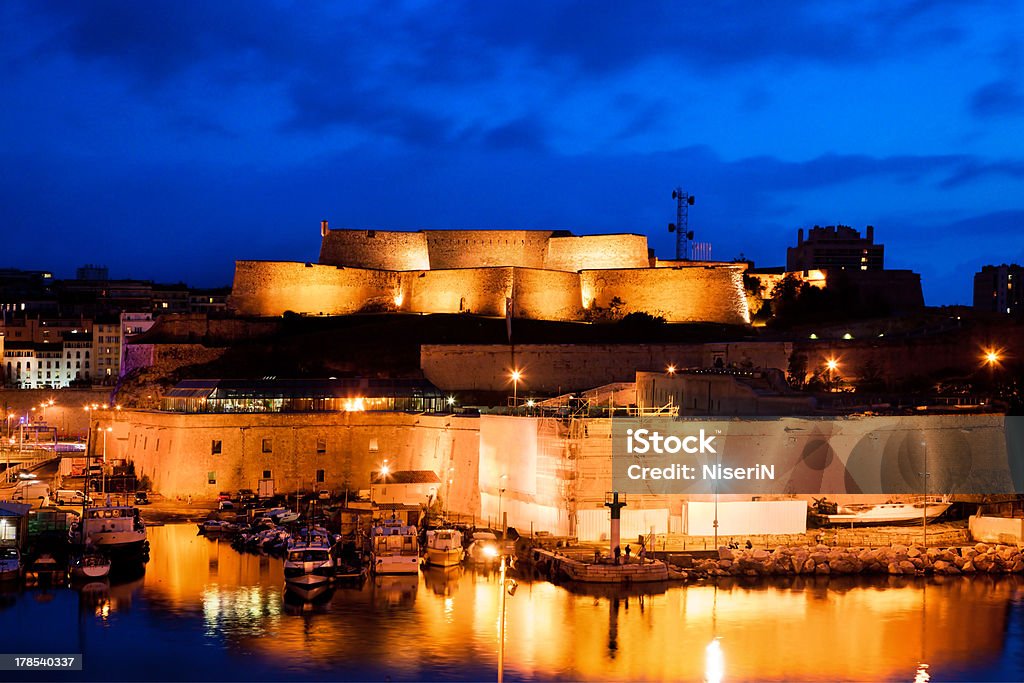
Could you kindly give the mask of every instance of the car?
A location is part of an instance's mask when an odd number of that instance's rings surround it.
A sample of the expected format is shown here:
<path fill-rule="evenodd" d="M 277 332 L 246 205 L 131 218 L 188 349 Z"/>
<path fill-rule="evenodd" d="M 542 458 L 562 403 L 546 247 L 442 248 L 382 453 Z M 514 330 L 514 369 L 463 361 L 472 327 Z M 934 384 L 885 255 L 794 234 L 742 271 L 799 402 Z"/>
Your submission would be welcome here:
<path fill-rule="evenodd" d="M 151 502 L 146 491 L 137 491 L 134 495 L 134 501 L 135 505 L 147 505 Z"/>
<path fill-rule="evenodd" d="M 318 499 L 322 501 L 326 501 L 331 499 L 331 494 L 329 490 L 320 490 L 317 495 Z"/>
<path fill-rule="evenodd" d="M 255 502 L 257 498 L 255 492 L 250 489 L 239 489 L 237 498 L 238 502 L 243 504 Z"/>
<path fill-rule="evenodd" d="M 220 491 L 218 497 L 218 501 L 230 501 L 232 497 L 230 492 L 226 491 Z"/>
<path fill-rule="evenodd" d="M 82 505 L 90 503 L 92 500 L 81 491 L 75 490 L 57 490 L 53 495 L 53 501 L 58 505 Z"/>
<path fill-rule="evenodd" d="M 218 510 L 222 511 L 226 511 L 235 510 L 235 505 L 233 501 L 227 500 L 221 500 L 218 504 Z"/>

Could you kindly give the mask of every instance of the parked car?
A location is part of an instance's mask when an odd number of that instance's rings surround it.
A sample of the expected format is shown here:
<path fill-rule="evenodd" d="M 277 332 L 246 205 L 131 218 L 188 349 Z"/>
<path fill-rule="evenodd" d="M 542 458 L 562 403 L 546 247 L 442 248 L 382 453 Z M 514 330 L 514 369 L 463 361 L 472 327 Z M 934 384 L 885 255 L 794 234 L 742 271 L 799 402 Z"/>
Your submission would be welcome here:
<path fill-rule="evenodd" d="M 218 504 L 218 510 L 223 511 L 231 511 L 235 510 L 235 503 L 229 500 L 221 500 Z"/>
<path fill-rule="evenodd" d="M 319 490 L 317 498 L 322 501 L 329 501 L 331 498 L 331 494 L 329 490 Z"/>
<path fill-rule="evenodd" d="M 56 490 L 53 495 L 53 501 L 58 505 L 76 505 L 80 506 L 91 502 L 91 498 L 85 495 L 82 491 L 72 490 Z"/>
<path fill-rule="evenodd" d="M 230 501 L 232 497 L 230 492 L 226 491 L 221 491 L 218 496 L 218 501 Z"/>
<path fill-rule="evenodd" d="M 240 504 L 246 504 L 253 503 L 258 499 L 254 491 L 250 489 L 239 489 L 237 499 Z"/>
<path fill-rule="evenodd" d="M 135 505 L 147 505 L 151 502 L 146 491 L 137 491 L 134 495 L 134 501 Z"/>

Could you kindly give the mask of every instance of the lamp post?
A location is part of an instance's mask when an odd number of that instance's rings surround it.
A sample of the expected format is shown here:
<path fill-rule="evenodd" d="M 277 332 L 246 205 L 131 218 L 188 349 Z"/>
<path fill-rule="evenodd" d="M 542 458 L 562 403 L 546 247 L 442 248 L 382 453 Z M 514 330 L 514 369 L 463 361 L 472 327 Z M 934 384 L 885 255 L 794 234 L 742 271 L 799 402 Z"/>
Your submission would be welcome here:
<path fill-rule="evenodd" d="M 924 495 L 923 512 L 923 546 L 927 549 L 927 536 L 928 484 L 928 455 L 927 442 L 922 440 L 921 444 L 924 450 L 923 460 L 924 464 L 924 470 L 922 473 Z"/>
<path fill-rule="evenodd" d="M 103 434 L 102 453 L 102 460 L 103 464 L 102 469 L 102 492 L 106 495 L 106 483 L 107 463 L 106 446 L 107 434 L 112 431 L 112 427 L 101 428 L 100 428 Z"/>
<path fill-rule="evenodd" d="M 498 518 L 498 524 L 502 524 L 502 539 L 504 539 L 504 532 L 505 526 L 502 519 L 502 497 L 506 489 L 503 483 L 508 478 L 506 474 L 502 474 L 499 480 L 499 495 Z"/>
<path fill-rule="evenodd" d="M 513 369 L 510 375 L 510 377 L 513 383 L 513 405 L 514 409 L 517 409 L 517 394 L 518 384 L 522 376 L 522 372 L 518 369 Z"/>
<path fill-rule="evenodd" d="M 834 389 L 835 374 L 839 364 L 837 359 L 833 358 L 826 359 L 826 366 L 828 373 L 828 387 L 829 391 L 833 391 Z"/>

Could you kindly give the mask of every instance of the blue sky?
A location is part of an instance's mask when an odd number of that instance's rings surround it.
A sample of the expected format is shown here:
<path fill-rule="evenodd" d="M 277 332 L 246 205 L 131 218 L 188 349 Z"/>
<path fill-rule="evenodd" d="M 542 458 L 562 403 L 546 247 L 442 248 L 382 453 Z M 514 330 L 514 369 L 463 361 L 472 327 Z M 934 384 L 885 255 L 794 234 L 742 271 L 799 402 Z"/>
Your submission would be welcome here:
<path fill-rule="evenodd" d="M 315 260 L 321 218 L 338 227 L 393 229 L 452 228 L 556 228 L 584 232 L 642 232 L 661 256 L 673 256 L 671 190 L 680 184 L 698 198 L 689 219 L 698 240 L 712 242 L 716 259 L 744 255 L 762 265 L 781 265 L 799 227 L 823 224 L 875 225 L 889 265 L 922 273 L 927 304 L 969 303 L 972 275 L 982 263 L 1024 262 L 1024 6 L 1016 2 L 902 2 L 398 2 L 317 4 L 297 2 L 8 2 L 0 3 L 0 119 L 2 265 L 50 269 L 68 277 L 82 262 L 108 263 L 112 275 L 215 285 L 230 283 L 234 259 Z"/>

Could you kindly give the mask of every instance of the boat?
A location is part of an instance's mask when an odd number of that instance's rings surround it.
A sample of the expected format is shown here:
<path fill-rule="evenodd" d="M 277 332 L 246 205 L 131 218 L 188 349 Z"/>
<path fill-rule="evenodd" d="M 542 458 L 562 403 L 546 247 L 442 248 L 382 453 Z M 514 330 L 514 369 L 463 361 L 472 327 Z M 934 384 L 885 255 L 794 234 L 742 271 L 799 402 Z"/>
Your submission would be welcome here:
<path fill-rule="evenodd" d="M 467 553 L 468 558 L 474 563 L 484 565 L 497 563 L 501 554 L 501 550 L 496 536 L 493 532 L 487 531 L 477 531 L 472 534 L 470 544 Z"/>
<path fill-rule="evenodd" d="M 104 554 L 117 554 L 122 555 L 135 553 L 142 554 L 148 549 L 146 529 L 137 509 L 131 506 L 106 505 L 102 506 L 85 507 L 82 519 L 71 528 L 70 537 L 72 544 L 92 546 Z"/>
<path fill-rule="evenodd" d="M 932 522 L 946 512 L 951 507 L 951 502 L 943 497 L 913 502 L 888 502 L 876 504 L 852 504 L 840 505 L 825 498 L 814 499 L 809 512 L 811 519 L 821 525 L 849 526 L 892 525 L 913 525 L 922 524 L 923 519 Z"/>
<path fill-rule="evenodd" d="M 284 563 L 284 571 L 286 586 L 302 593 L 311 593 L 320 588 L 326 588 L 332 579 L 335 572 L 335 565 L 330 553 L 330 547 L 318 542 L 301 542 L 294 545 L 288 550 Z"/>
<path fill-rule="evenodd" d="M 0 582 L 11 581 L 16 581 L 20 579 L 23 573 L 22 559 L 20 552 L 16 546 L 2 546 L 0 549 Z"/>
<path fill-rule="evenodd" d="M 27 574 L 34 576 L 38 585 L 51 585 L 66 578 L 66 571 L 54 557 L 51 553 L 44 552 L 37 557 L 28 568 Z"/>
<path fill-rule="evenodd" d="M 387 520 L 382 520 L 372 529 L 370 537 L 370 568 L 376 574 L 417 574 L 419 570 L 419 560 L 417 527 L 404 524 L 394 516 Z"/>
<path fill-rule="evenodd" d="M 111 562 L 109 558 L 102 554 L 94 551 L 87 551 L 73 559 L 70 564 L 70 570 L 73 578 L 88 580 L 93 580 L 103 578 L 109 575 L 111 566 Z"/>
<path fill-rule="evenodd" d="M 455 529 L 427 530 L 426 559 L 427 564 L 442 567 L 458 566 L 463 561 L 465 554 L 462 543 L 462 533 Z"/>

